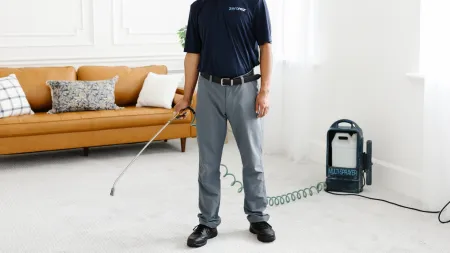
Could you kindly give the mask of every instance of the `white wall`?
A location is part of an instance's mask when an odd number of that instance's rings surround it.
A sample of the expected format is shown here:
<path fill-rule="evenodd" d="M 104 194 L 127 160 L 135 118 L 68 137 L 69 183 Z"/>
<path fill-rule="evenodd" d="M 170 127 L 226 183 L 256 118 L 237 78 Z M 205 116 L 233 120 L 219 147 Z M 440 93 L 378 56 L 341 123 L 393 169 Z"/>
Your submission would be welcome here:
<path fill-rule="evenodd" d="M 326 132 L 334 121 L 341 118 L 348 118 L 356 121 L 362 128 L 366 138 L 374 141 L 374 185 L 386 186 L 411 196 L 419 196 L 421 188 L 423 129 L 423 83 L 420 79 L 408 78 L 407 73 L 418 72 L 419 56 L 420 0 L 319 0 L 317 4 L 317 20 L 315 46 L 318 65 L 299 68 L 293 64 L 282 70 L 277 63 L 271 99 L 273 109 L 266 119 L 266 150 L 277 152 L 282 148 L 299 158 L 309 158 L 324 164 Z M 166 1 L 146 0 L 4 0 L 0 9 L 0 23 L 5 25 L 0 26 L 0 67 L 101 64 L 108 65 L 135 65 L 166 64 L 172 72 L 182 72 L 184 55 L 175 32 L 186 23 L 191 0 Z"/>
<path fill-rule="evenodd" d="M 183 69 L 183 60 L 184 54 L 177 37 L 176 31 L 186 24 L 192 0 L 165 1 L 146 0 L 3 0 L 0 10 L 0 43 L 0 66 L 32 66 L 102 64 L 113 65 L 135 65 L 164 64 L 168 66 L 170 71 L 178 71 Z"/>
<path fill-rule="evenodd" d="M 447 29 L 450 19 L 448 12 L 450 8 L 450 2 L 446 0 L 441 0 L 437 1 L 421 1 L 421 74 L 425 79 L 424 102 L 424 148 L 423 183 L 424 187 L 423 194 L 425 200 L 426 198 L 429 209 L 439 210 L 444 204 L 450 200 L 450 161 L 447 156 L 450 152 L 450 114 L 448 113 L 450 106 L 450 102 L 448 99 L 450 96 L 450 78 L 448 74 L 450 71 L 450 66 L 447 61 L 450 57 L 450 34 L 441 32 Z"/>
<path fill-rule="evenodd" d="M 363 128 L 365 140 L 373 140 L 374 169 L 374 185 L 390 187 L 402 193 L 412 196 L 418 196 L 420 189 L 420 179 L 422 162 L 423 124 L 423 84 L 411 81 L 405 74 L 418 71 L 419 62 L 420 20 L 420 0 L 357 0 L 319 0 L 317 4 L 316 51 L 318 66 L 307 69 L 289 69 L 288 81 L 285 85 L 285 118 L 291 115 L 297 119 L 290 119 L 286 138 L 292 138 L 294 133 L 300 133 L 296 149 L 301 155 L 322 163 L 325 162 L 326 133 L 332 123 L 341 118 L 347 118 L 353 120 Z"/>

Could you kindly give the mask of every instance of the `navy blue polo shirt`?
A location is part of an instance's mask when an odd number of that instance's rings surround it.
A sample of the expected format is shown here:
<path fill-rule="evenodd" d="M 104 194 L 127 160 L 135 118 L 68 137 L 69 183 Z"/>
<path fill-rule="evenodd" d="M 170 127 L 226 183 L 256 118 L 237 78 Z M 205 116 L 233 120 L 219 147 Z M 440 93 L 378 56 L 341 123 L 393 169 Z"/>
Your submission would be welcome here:
<path fill-rule="evenodd" d="M 200 54 L 200 63 L 198 67 L 198 71 L 221 77 L 234 77 L 242 75 L 249 72 L 260 64 L 259 57 L 259 45 L 266 43 L 271 43 L 271 25 L 268 8 L 265 0 L 197 0 L 191 5 L 186 35 L 184 52 Z"/>

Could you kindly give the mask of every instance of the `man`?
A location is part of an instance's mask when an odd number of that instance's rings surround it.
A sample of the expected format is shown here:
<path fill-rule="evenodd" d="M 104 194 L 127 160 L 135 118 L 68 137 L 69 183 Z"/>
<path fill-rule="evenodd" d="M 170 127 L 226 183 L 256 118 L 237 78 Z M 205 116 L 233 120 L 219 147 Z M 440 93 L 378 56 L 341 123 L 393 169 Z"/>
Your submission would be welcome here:
<path fill-rule="evenodd" d="M 250 224 L 250 232 L 255 233 L 261 242 L 271 242 L 275 240 L 275 233 L 268 223 L 269 215 L 264 213 L 267 206 L 267 199 L 262 160 L 262 152 L 263 132 L 261 118 L 267 114 L 269 109 L 268 97 L 270 85 L 272 57 L 271 50 L 271 26 L 269 14 L 265 0 L 197 0 L 191 5 L 185 43 L 185 98 L 175 106 L 174 110 L 177 114 L 189 106 L 198 80 L 196 115 L 197 138 L 199 149 L 199 224 L 187 240 L 188 247 L 203 247 L 208 240 L 217 236 L 217 228 L 222 221 L 219 215 L 220 197 L 220 166 L 223 147 L 227 131 L 227 120 L 230 122 L 243 164 L 243 180 L 245 197 L 244 211 Z M 260 64 L 261 75 L 255 75 L 252 70 Z M 261 76 L 261 87 L 257 81 Z"/>

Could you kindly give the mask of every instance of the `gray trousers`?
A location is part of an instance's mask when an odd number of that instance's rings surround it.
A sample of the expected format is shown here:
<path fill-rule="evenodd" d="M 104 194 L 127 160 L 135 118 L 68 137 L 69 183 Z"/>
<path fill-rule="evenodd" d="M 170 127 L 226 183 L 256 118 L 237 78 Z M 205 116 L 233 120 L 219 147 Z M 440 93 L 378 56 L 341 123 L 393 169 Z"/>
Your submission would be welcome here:
<path fill-rule="evenodd" d="M 196 117 L 197 137 L 199 152 L 199 174 L 198 178 L 199 188 L 199 206 L 200 212 L 198 216 L 200 223 L 213 228 L 219 226 L 221 219 L 219 215 L 221 192 L 220 166 L 227 129 L 227 119 L 230 124 L 239 150 L 243 167 L 242 173 L 245 197 L 244 202 L 244 211 L 249 222 L 268 221 L 269 215 L 264 213 L 267 206 L 267 200 L 262 158 L 262 148 L 263 132 L 261 119 L 257 117 L 255 108 L 256 97 L 259 89 L 257 81 L 231 86 L 222 86 L 199 76 L 197 95 Z"/>

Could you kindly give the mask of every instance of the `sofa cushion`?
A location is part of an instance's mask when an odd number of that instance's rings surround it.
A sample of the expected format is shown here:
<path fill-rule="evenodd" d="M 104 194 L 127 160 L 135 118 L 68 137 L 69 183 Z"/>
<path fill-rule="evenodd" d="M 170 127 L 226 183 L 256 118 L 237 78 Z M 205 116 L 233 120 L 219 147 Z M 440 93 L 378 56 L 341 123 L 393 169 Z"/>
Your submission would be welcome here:
<path fill-rule="evenodd" d="M 140 93 L 138 99 L 136 106 L 139 107 L 159 107 L 168 109 L 172 108 L 172 103 L 174 99 L 179 81 L 170 75 L 161 75 L 153 73 L 149 73 L 144 83 Z"/>
<path fill-rule="evenodd" d="M 173 110 L 160 108 L 139 108 L 131 106 L 121 110 L 106 110 L 98 111 L 70 112 L 59 114 L 48 114 L 44 112 L 37 113 L 34 115 L 25 115 L 0 119 L 0 137 L 27 136 L 32 135 L 73 132 L 101 130 L 158 125 L 163 125 L 173 117 Z M 192 119 L 191 113 L 188 113 L 186 118 L 174 120 L 171 124 L 184 124 L 189 123 Z"/>
<path fill-rule="evenodd" d="M 31 108 L 27 100 L 24 92 L 15 74 L 12 74 L 7 77 L 0 77 L 0 118 L 10 117 L 24 115 L 33 115 L 34 113 Z"/>
<path fill-rule="evenodd" d="M 126 66 L 82 66 L 77 69 L 77 76 L 78 80 L 82 80 L 89 81 L 109 79 L 117 75 L 119 76 L 119 80 L 116 85 L 115 91 L 116 103 L 119 106 L 136 106 L 138 97 L 148 73 L 152 72 L 158 74 L 167 74 L 168 71 L 166 66 L 162 65 L 153 65 L 151 66 L 147 66 L 131 68 Z"/>
<path fill-rule="evenodd" d="M 31 108 L 35 112 L 46 112 L 52 108 L 52 101 L 50 89 L 46 84 L 47 80 L 53 79 L 54 80 L 76 80 L 76 71 L 74 67 L 28 67 L 26 68 L 0 68 L 0 77 L 5 77 L 11 74 L 15 74 L 24 91 Z"/>
<path fill-rule="evenodd" d="M 52 91 L 52 109 L 47 113 L 51 114 L 68 112 L 85 111 L 112 110 L 123 109 L 115 104 L 115 86 L 119 76 L 116 76 L 109 80 L 87 81 L 72 81 L 50 80 L 46 82 L 50 87 Z"/>

